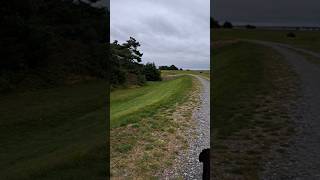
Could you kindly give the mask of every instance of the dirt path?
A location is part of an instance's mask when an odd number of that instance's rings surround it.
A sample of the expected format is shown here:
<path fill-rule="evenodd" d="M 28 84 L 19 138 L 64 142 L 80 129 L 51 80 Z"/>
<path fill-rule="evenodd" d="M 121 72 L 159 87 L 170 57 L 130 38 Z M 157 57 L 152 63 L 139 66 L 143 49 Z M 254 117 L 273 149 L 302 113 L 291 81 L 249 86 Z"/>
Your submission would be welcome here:
<path fill-rule="evenodd" d="M 306 179 L 311 180 L 316 179 L 320 179 L 320 66 L 311 63 L 302 55 L 298 52 L 306 53 L 320 59 L 320 55 L 316 53 L 282 44 L 276 43 L 257 41 L 249 41 L 271 47 L 279 52 L 295 70 L 300 80 L 300 97 L 298 110 L 294 111 L 295 116 L 294 121 L 296 125 L 297 131 L 296 135 L 293 137 L 286 153 L 279 156 L 276 159 L 266 163 L 265 170 L 262 174 L 263 179 Z"/>

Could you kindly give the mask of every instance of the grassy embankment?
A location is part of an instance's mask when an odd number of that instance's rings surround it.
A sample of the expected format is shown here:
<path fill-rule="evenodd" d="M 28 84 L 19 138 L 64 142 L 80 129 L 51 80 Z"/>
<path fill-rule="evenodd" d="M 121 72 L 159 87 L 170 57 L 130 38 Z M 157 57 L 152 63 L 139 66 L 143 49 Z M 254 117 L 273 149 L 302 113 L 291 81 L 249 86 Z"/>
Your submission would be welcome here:
<path fill-rule="evenodd" d="M 184 146 L 186 142 L 181 131 L 185 127 L 190 127 L 188 120 L 191 116 L 191 111 L 192 105 L 181 109 L 181 104 L 190 102 L 188 101 L 190 90 L 195 87 L 191 76 L 182 76 L 174 79 L 160 82 L 150 82 L 145 86 L 137 88 L 117 90 L 111 93 L 111 141 L 111 172 L 113 177 L 117 177 L 125 175 L 127 176 L 144 178 L 158 175 L 159 170 L 164 169 L 172 165 L 177 152 Z M 183 120 L 179 120 L 178 116 L 184 116 Z"/>
<path fill-rule="evenodd" d="M 296 47 L 307 49 L 316 52 L 320 52 L 320 32 L 318 31 L 292 31 L 296 36 L 295 38 L 288 38 L 286 33 L 291 32 L 291 31 L 287 31 L 265 30 L 235 30 L 218 29 L 214 30 L 211 30 L 212 34 L 213 34 L 211 37 L 213 41 L 237 39 L 247 39 L 260 40 L 276 42 L 288 44 L 292 45 Z"/>
<path fill-rule="evenodd" d="M 0 110 L 0 169 L 1 179 L 33 179 L 106 179 L 106 116 L 106 83 L 102 81 L 97 81 L 64 87 L 40 90 L 29 91 L 21 93 L 13 93 L 5 95 L 1 95 Z"/>
<path fill-rule="evenodd" d="M 212 58 L 214 78 L 212 91 L 214 112 L 213 113 L 213 125 L 211 141 L 213 142 L 214 169 L 213 174 L 218 179 L 258 179 L 259 173 L 265 159 L 269 153 L 271 147 L 277 145 L 282 148 L 276 149 L 280 154 L 287 145 L 287 140 L 293 131 L 289 121 L 289 116 L 288 107 L 294 106 L 296 96 L 296 77 L 280 55 L 272 49 L 265 47 L 243 42 L 231 44 L 216 49 L 212 49 Z"/>

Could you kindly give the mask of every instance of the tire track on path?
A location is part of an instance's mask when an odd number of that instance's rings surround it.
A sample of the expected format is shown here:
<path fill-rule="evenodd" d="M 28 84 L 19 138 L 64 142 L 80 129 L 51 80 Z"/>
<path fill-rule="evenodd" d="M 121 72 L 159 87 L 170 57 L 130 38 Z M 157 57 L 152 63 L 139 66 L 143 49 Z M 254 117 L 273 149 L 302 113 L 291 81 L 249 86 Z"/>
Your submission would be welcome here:
<path fill-rule="evenodd" d="M 306 179 L 311 180 L 316 179 L 320 179 L 320 66 L 319 66 L 308 61 L 304 56 L 296 52 L 301 52 L 306 53 L 320 59 L 320 54 L 283 44 L 260 41 L 250 41 L 247 41 L 263 45 L 268 46 L 278 51 L 293 68 L 299 77 L 300 81 L 300 94 L 299 107 L 295 112 L 291 112 L 295 115 L 294 121 L 297 130 L 297 134 L 293 138 L 286 154 L 278 157 L 276 159 L 266 163 L 265 170 L 262 174 L 262 179 Z"/>

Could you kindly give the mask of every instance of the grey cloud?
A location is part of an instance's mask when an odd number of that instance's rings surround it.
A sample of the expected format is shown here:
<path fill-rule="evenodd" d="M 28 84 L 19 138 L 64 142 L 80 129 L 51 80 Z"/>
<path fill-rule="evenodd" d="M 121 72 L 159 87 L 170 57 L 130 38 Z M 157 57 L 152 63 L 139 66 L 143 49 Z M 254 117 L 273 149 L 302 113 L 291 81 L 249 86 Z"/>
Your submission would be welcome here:
<path fill-rule="evenodd" d="M 153 61 L 158 65 L 168 65 L 175 64 L 180 67 L 194 69 L 208 69 L 210 62 L 210 32 L 209 28 L 210 6 L 210 0 L 151 0 L 112 0 L 110 5 L 111 23 L 111 41 L 116 40 L 122 42 L 126 40 L 131 36 L 136 38 L 141 44 L 141 49 L 144 53 L 143 62 L 148 62 Z"/>

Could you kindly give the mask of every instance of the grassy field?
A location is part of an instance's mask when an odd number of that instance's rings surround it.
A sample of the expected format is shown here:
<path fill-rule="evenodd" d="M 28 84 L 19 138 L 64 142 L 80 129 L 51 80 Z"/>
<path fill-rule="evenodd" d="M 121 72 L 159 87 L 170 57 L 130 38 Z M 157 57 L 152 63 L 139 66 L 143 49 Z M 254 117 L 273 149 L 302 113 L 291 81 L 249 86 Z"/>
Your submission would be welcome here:
<path fill-rule="evenodd" d="M 162 75 L 162 76 L 175 75 L 182 75 L 187 74 L 198 75 L 203 77 L 207 79 L 210 79 L 210 70 L 185 70 L 181 71 L 177 70 L 163 70 L 161 71 Z"/>
<path fill-rule="evenodd" d="M 179 116 L 185 117 L 184 121 L 178 122 L 174 114 L 177 113 L 177 108 L 181 108 L 181 105 L 187 101 L 190 90 L 194 88 L 193 79 L 191 76 L 182 76 L 170 80 L 159 82 L 150 82 L 145 86 L 136 88 L 117 90 L 111 93 L 111 135 L 110 139 L 111 147 L 111 168 L 112 177 L 118 177 L 124 175 L 131 177 L 139 177 L 144 178 L 152 176 L 156 176 L 158 171 L 171 165 L 175 156 L 176 151 L 184 141 L 182 136 L 178 131 L 182 130 L 184 126 L 188 126 L 187 121 L 191 114 L 191 110 L 186 108 L 179 112 Z M 194 106 L 189 105 L 190 109 Z M 174 147 L 172 143 L 175 143 Z"/>
<path fill-rule="evenodd" d="M 161 107 L 165 107 L 167 108 L 182 99 L 185 92 L 190 86 L 190 78 L 186 77 L 182 77 L 174 80 L 161 82 L 150 82 L 145 86 L 138 88 L 119 90 L 111 93 L 110 97 L 111 109 L 110 107 L 111 121 L 111 128 L 126 125 L 130 123 L 135 123 L 140 119 L 144 117 L 149 117 L 154 113 Z"/>
<path fill-rule="evenodd" d="M 320 52 L 320 32 L 318 31 L 293 31 L 297 37 L 293 38 L 289 38 L 286 36 L 288 32 L 292 32 L 290 31 L 286 31 L 264 30 L 238 30 L 234 29 L 234 30 L 219 29 L 217 30 L 211 30 L 212 36 L 211 34 L 212 41 L 226 40 L 237 39 L 248 39 L 259 40 L 270 41 L 289 44 L 294 46 L 296 47 L 303 48 L 311 50 L 315 52 Z"/>
<path fill-rule="evenodd" d="M 248 43 L 243 42 L 239 42 L 212 50 L 212 60 L 214 77 L 212 90 L 213 102 L 213 125 L 211 141 L 213 142 L 214 170 L 214 176 L 218 179 L 236 179 L 240 178 L 249 179 L 258 179 L 258 175 L 265 157 L 267 157 L 269 149 L 275 145 L 285 145 L 286 141 L 293 131 L 289 122 L 289 113 L 285 106 L 294 106 L 295 103 L 296 79 L 295 75 L 284 61 L 281 55 L 269 48 Z"/>
<path fill-rule="evenodd" d="M 1 95 L 0 108 L 0 169 L 1 179 L 7 180 L 16 179 L 53 179 L 78 179 L 106 179 L 106 138 L 106 130 L 107 126 L 106 121 L 106 82 L 91 82 L 65 87 L 31 91 L 22 93 L 17 93 L 5 95 Z"/>

